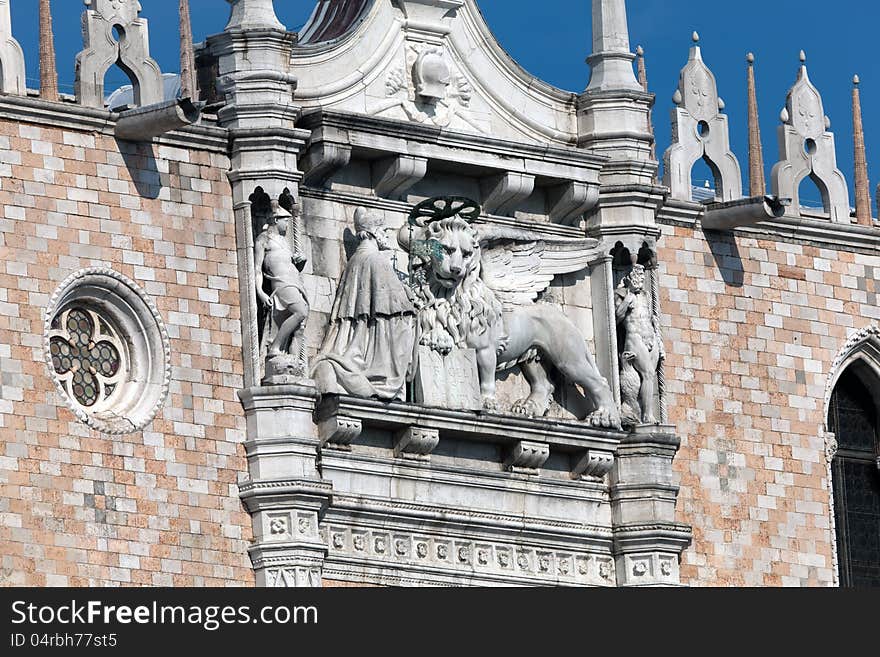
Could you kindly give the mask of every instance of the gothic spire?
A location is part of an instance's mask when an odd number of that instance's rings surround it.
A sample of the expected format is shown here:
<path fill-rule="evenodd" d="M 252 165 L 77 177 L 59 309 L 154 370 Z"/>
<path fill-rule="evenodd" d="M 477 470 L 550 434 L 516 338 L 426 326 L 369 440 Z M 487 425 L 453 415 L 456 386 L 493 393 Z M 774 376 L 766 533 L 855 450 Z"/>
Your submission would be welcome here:
<path fill-rule="evenodd" d="M 624 89 L 642 90 L 634 74 L 632 66 L 633 55 L 630 51 L 630 47 L 625 0 L 592 0 L 593 51 L 588 60 L 591 70 L 591 76 L 588 91 L 602 91 Z"/>
<path fill-rule="evenodd" d="M 58 81 L 50 0 L 39 0 L 39 53 L 40 75 L 40 95 L 44 100 L 53 101 L 58 101 Z"/>
<path fill-rule="evenodd" d="M 636 50 L 638 66 L 638 80 L 644 91 L 648 93 L 649 89 L 644 53 L 644 49 L 639 45 Z M 651 146 L 651 157 L 655 160 L 657 159 L 656 152 L 656 139 Z M 652 118 L 649 118 L 649 127 L 652 137 L 655 133 Z"/>
<path fill-rule="evenodd" d="M 856 74 L 853 79 L 852 101 L 853 107 L 854 147 L 855 211 L 857 222 L 862 225 L 870 226 L 873 224 L 869 181 L 868 175 L 865 140 L 860 99 L 859 78 Z"/>
<path fill-rule="evenodd" d="M 180 72 L 181 96 L 185 98 L 192 98 L 197 100 L 198 96 L 196 73 L 189 0 L 180 0 L 179 5 L 180 60 Z"/>
<path fill-rule="evenodd" d="M 766 187 L 763 152 L 756 89 L 754 66 L 755 57 L 753 53 L 748 53 L 747 57 L 748 67 L 748 112 L 750 197 L 762 196 L 766 195 Z"/>
<path fill-rule="evenodd" d="M 644 56 L 644 49 L 639 45 L 636 50 L 638 61 L 638 80 L 644 91 L 648 92 L 648 83 L 646 67 Z"/>

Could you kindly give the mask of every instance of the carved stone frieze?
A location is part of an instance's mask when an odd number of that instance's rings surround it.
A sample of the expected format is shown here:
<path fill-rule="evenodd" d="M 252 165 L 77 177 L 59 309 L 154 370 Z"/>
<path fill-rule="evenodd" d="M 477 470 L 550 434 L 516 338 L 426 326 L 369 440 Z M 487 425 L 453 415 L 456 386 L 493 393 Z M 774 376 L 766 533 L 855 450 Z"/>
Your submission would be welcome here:
<path fill-rule="evenodd" d="M 368 569 L 372 564 L 403 563 L 411 574 L 412 582 L 430 586 L 439 573 L 447 577 L 484 577 L 490 580 L 526 583 L 533 583 L 539 580 L 551 581 L 566 585 L 610 586 L 615 582 L 613 558 L 609 555 L 544 549 L 528 546 L 479 540 L 465 541 L 438 536 L 362 529 L 331 524 L 328 533 L 330 538 L 328 559 L 325 568 L 336 575 L 341 563 L 350 558 L 358 558 Z"/>

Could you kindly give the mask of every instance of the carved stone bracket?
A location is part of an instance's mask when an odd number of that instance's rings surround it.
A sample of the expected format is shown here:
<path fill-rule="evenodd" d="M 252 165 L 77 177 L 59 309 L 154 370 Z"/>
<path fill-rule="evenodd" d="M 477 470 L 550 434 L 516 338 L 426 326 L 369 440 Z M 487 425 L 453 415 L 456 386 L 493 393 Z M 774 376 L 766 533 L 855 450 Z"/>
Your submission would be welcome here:
<path fill-rule="evenodd" d="M 550 451 L 549 446 L 545 443 L 539 443 L 525 440 L 515 443 L 509 450 L 507 456 L 504 462 L 505 469 L 512 472 L 520 472 L 528 474 L 537 474 L 540 469 L 549 457 Z"/>
<path fill-rule="evenodd" d="M 526 200 L 534 191 L 535 179 L 533 175 L 517 172 L 506 172 L 499 175 L 488 177 L 481 181 L 481 187 L 484 199 L 482 205 L 484 211 L 488 213 L 504 215 L 512 214 L 522 202 Z"/>
<path fill-rule="evenodd" d="M 147 20 L 139 17 L 141 6 L 139 0 L 86 0 L 87 9 L 83 18 L 83 37 L 85 48 L 76 56 L 76 69 L 75 88 L 77 99 L 82 105 L 99 108 L 104 106 L 104 78 L 108 69 L 115 64 L 119 64 L 132 80 L 134 105 L 143 106 L 159 103 L 164 100 L 164 85 L 159 65 L 150 57 Z"/>
<path fill-rule="evenodd" d="M 398 155 L 376 161 L 372 166 L 375 191 L 377 196 L 393 199 L 397 199 L 404 195 L 408 190 L 425 176 L 427 169 L 427 158 L 404 155 Z"/>
<path fill-rule="evenodd" d="M 571 225 L 577 225 L 581 220 L 586 212 L 595 207 L 599 199 L 599 185 L 593 185 L 583 182 L 571 181 L 566 183 L 552 187 L 547 190 L 547 205 L 549 218 L 555 223 Z"/>
<path fill-rule="evenodd" d="M 587 450 L 581 457 L 576 460 L 576 464 L 573 468 L 571 474 L 574 479 L 582 477 L 601 479 L 610 471 L 614 463 L 614 456 L 613 452 L 609 452 L 593 450 Z"/>
<path fill-rule="evenodd" d="M 325 142 L 319 142 L 311 146 L 299 162 L 299 167 L 304 173 L 304 183 L 314 187 L 323 187 L 327 181 L 334 173 L 348 164 L 351 157 L 351 148 L 340 144 Z"/>
<path fill-rule="evenodd" d="M 328 446 L 343 449 L 351 449 L 350 444 L 358 438 L 362 431 L 362 424 L 360 420 L 355 418 L 335 415 L 322 420 L 318 424 L 318 433 L 322 446 Z"/>
<path fill-rule="evenodd" d="M 427 458 L 430 453 L 435 449 L 439 442 L 439 430 L 414 426 L 410 426 L 395 434 L 395 438 L 394 453 L 396 457 L 402 457 L 422 459 Z"/>
<path fill-rule="evenodd" d="M 385 402 L 342 395 L 324 397 L 314 412 L 322 445 L 344 450 L 355 440 L 363 428 L 387 435 L 395 446 L 395 456 L 431 452 L 437 445 L 432 442 L 443 440 L 445 436 L 502 447 L 505 456 L 503 468 L 524 468 L 535 470 L 541 467 L 552 452 L 571 455 L 573 464 L 581 462 L 584 454 L 590 452 L 597 455 L 593 472 L 599 472 L 607 460 L 602 454 L 611 458 L 623 433 L 593 428 L 576 421 L 533 419 L 517 416 L 433 408 L 398 402 Z M 586 470 L 582 470 L 575 476 L 580 477 Z"/>

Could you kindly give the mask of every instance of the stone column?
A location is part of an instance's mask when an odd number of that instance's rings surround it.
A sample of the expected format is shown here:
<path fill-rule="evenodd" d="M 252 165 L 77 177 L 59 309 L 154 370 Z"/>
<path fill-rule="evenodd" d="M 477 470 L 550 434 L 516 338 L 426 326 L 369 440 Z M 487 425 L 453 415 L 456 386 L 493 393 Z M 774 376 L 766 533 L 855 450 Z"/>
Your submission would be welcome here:
<path fill-rule="evenodd" d="M 587 60 L 592 70 L 588 91 L 629 89 L 640 90 L 641 86 L 635 76 L 632 65 L 635 56 L 630 52 L 630 47 L 625 0 L 592 0 L 593 41 L 593 53 Z"/>
<path fill-rule="evenodd" d="M 179 9 L 180 59 L 180 71 L 181 97 L 198 100 L 198 93 L 196 75 L 196 70 L 189 0 L 180 0 Z"/>
<path fill-rule="evenodd" d="M 296 163 L 311 132 L 294 127 L 301 112 L 294 102 L 295 78 L 290 71 L 291 49 L 297 37 L 278 22 L 271 0 L 231 0 L 231 16 L 224 32 L 206 39 L 210 55 L 218 59 L 218 89 L 225 97 L 225 105 L 218 111 L 219 124 L 229 129 L 231 169 L 228 174 L 233 194 L 241 300 L 245 389 L 239 393 L 247 420 L 248 476 L 240 482 L 240 495 L 252 518 L 255 541 L 250 551 L 258 586 L 320 586 L 322 569 L 327 549 L 319 530 L 320 518 L 329 504 L 332 485 L 322 480 L 317 468 L 318 439 L 312 417 L 316 390 L 303 385 L 260 386 L 261 370 L 258 335 L 254 264 L 254 234 L 251 199 L 260 197 L 279 200 L 289 194 L 296 200 L 302 175 Z M 287 233 L 293 241 L 295 229 Z"/>
<path fill-rule="evenodd" d="M 611 474 L 611 498 L 617 580 L 618 586 L 680 586 L 679 561 L 681 552 L 689 545 L 691 538 L 690 528 L 675 521 L 675 504 L 679 488 L 674 482 L 672 462 L 680 444 L 673 427 L 658 425 L 638 426 L 619 446 Z"/>
<path fill-rule="evenodd" d="M 663 199 L 663 190 L 655 185 L 657 162 L 653 151 L 654 139 L 651 123 L 651 110 L 655 97 L 646 91 L 637 79 L 633 68 L 634 54 L 630 52 L 625 0 L 593 0 L 593 52 L 587 60 L 591 67 L 591 79 L 586 91 L 579 96 L 577 104 L 578 128 L 578 145 L 611 159 L 599 176 L 603 187 L 599 204 L 588 218 L 587 228 L 592 235 L 612 240 L 618 236 L 632 252 L 637 252 L 645 240 L 651 249 L 660 231 L 655 222 L 655 214 Z"/>
<path fill-rule="evenodd" d="M 241 478 L 239 484 L 240 496 L 252 519 L 254 542 L 249 551 L 255 572 L 257 585 L 269 587 L 321 587 L 323 563 L 328 551 L 326 542 L 320 531 L 320 520 L 331 501 L 332 484 L 321 479 L 317 469 L 318 435 L 312 420 L 315 398 L 315 389 L 289 385 L 258 387 L 239 392 L 247 419 L 248 433 L 245 448 L 248 460 L 248 476 Z"/>

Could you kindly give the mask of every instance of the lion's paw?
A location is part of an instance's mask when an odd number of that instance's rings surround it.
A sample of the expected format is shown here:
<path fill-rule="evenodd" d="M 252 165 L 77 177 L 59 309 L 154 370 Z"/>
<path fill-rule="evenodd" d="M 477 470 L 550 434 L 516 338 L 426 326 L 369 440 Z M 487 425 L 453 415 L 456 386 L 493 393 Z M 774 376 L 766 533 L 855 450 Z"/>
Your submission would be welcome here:
<path fill-rule="evenodd" d="M 442 355 L 446 355 L 450 353 L 455 346 L 452 337 L 444 330 L 438 328 L 434 328 L 423 336 L 421 340 L 421 344 L 428 347 Z"/>
<path fill-rule="evenodd" d="M 586 417 L 586 422 L 592 426 L 597 428 L 620 429 L 621 425 L 620 413 L 617 409 L 600 407 L 592 413 Z"/>
<path fill-rule="evenodd" d="M 525 398 L 514 403 L 511 409 L 513 413 L 530 418 L 541 417 L 546 413 L 546 407 L 542 407 L 540 403 L 530 398 Z"/>
<path fill-rule="evenodd" d="M 495 412 L 499 409 L 499 405 L 495 397 L 493 396 L 484 395 L 482 398 L 483 409 L 489 411 Z"/>

